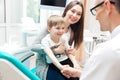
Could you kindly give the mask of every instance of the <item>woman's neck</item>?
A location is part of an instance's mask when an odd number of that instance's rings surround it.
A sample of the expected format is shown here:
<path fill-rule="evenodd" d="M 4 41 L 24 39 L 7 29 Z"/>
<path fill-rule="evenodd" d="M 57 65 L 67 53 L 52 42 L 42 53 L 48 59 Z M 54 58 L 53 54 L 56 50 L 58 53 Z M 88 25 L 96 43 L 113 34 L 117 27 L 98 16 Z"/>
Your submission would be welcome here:
<path fill-rule="evenodd" d="M 70 24 L 65 16 L 64 19 L 66 22 L 66 27 L 69 28 Z"/>
<path fill-rule="evenodd" d="M 65 32 L 67 33 L 70 27 L 70 24 L 66 22 L 66 26 L 65 24 L 66 27 Z"/>
<path fill-rule="evenodd" d="M 66 28 L 69 28 L 70 24 L 68 23 L 66 23 Z"/>

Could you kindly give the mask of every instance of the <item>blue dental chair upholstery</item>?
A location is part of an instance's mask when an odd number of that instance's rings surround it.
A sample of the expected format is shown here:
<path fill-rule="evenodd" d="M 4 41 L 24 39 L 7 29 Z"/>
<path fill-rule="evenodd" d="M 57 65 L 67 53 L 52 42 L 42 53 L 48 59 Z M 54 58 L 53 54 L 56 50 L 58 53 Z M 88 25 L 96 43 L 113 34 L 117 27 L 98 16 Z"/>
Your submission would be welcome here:
<path fill-rule="evenodd" d="M 18 59 L 12 55 L 8 53 L 4 52 L 0 52 L 0 80 L 42 80 L 39 78 L 30 70 Z"/>

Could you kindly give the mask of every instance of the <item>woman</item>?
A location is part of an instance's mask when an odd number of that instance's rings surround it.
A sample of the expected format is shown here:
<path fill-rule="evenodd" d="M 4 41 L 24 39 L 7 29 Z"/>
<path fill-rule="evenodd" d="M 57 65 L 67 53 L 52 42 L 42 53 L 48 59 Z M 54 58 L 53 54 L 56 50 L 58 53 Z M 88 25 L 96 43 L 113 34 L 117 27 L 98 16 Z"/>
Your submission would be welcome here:
<path fill-rule="evenodd" d="M 67 27 L 66 30 L 66 34 L 69 34 L 66 36 L 70 36 L 68 37 L 69 39 L 69 44 L 73 44 L 72 43 L 74 40 L 75 44 L 74 46 L 76 50 L 74 54 L 75 55 L 77 60 L 79 61 L 77 62 L 82 62 L 83 64 L 84 60 L 83 47 L 83 37 L 84 23 L 84 11 L 82 3 L 78 1 L 74 1 L 70 3 L 66 6 L 66 7 L 64 11 L 62 16 L 64 17 L 65 21 L 67 21 L 67 25 L 66 23 Z"/>
<path fill-rule="evenodd" d="M 67 28 L 66 26 L 66 32 L 64 36 L 63 37 L 67 38 L 68 41 L 69 39 L 69 45 L 73 44 L 74 43 L 75 43 L 74 46 L 75 49 L 72 49 L 66 50 L 67 55 L 68 54 L 72 54 L 76 56 L 80 56 L 81 57 L 77 57 L 75 58 L 79 61 L 77 62 L 82 62 L 83 58 L 82 50 L 83 34 L 84 19 L 83 14 L 84 10 L 83 12 L 83 6 L 81 2 L 77 1 L 73 1 L 69 3 L 66 7 L 64 12 L 63 13 L 63 17 L 66 21 L 67 22 L 66 24 Z M 36 72 L 39 77 L 43 79 L 41 80 L 79 80 L 79 78 L 69 78 L 69 79 L 62 75 L 62 73 L 60 71 L 65 67 L 64 65 L 70 64 L 68 65 L 72 67 L 74 66 L 70 60 L 68 58 L 66 61 L 62 62 L 59 63 L 57 60 L 54 60 L 54 61 L 51 59 L 54 59 L 56 58 L 52 55 L 52 57 L 50 59 L 53 61 L 53 63 L 54 64 L 50 66 L 46 63 L 44 56 L 43 52 L 48 52 L 52 54 L 53 53 L 58 53 L 51 50 L 52 49 L 47 49 L 43 51 L 39 51 L 38 49 L 38 53 L 42 53 L 43 54 L 38 54 L 37 58 L 36 63 L 37 72 Z M 37 46 L 37 49 L 41 47 L 39 46 Z M 55 72 L 50 72 L 53 71 Z M 38 41 L 40 41 L 39 39 Z M 39 42 L 38 44 L 40 44 Z"/>

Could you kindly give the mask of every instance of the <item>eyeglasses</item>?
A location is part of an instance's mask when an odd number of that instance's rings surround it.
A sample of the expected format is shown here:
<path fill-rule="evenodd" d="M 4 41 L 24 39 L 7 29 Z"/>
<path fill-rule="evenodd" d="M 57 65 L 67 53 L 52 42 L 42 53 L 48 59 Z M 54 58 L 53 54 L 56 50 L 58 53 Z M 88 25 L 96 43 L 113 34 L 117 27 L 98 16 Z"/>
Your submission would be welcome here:
<path fill-rule="evenodd" d="M 96 8 L 100 6 L 104 3 L 104 1 L 98 4 L 94 7 L 90 9 L 90 12 L 93 13 L 91 14 L 95 16 L 96 14 Z M 110 2 L 111 4 L 115 4 L 115 2 L 111 1 Z"/>

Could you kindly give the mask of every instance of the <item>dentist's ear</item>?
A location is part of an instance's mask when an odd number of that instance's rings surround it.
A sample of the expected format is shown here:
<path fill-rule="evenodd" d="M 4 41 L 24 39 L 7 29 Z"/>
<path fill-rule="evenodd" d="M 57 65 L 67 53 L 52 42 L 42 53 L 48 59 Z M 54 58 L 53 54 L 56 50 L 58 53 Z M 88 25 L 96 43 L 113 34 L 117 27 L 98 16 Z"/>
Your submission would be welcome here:
<path fill-rule="evenodd" d="M 47 27 L 48 32 L 50 32 L 51 28 L 52 27 L 48 26 Z"/>
<path fill-rule="evenodd" d="M 105 0 L 104 5 L 105 3 L 106 9 L 107 14 L 110 14 L 112 11 L 112 5 L 109 0 Z"/>

